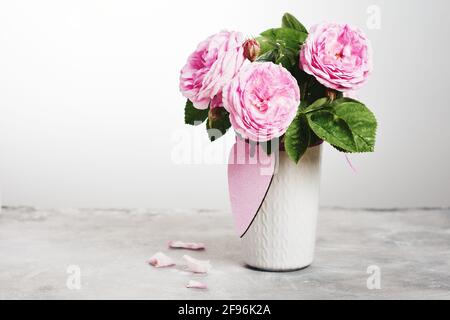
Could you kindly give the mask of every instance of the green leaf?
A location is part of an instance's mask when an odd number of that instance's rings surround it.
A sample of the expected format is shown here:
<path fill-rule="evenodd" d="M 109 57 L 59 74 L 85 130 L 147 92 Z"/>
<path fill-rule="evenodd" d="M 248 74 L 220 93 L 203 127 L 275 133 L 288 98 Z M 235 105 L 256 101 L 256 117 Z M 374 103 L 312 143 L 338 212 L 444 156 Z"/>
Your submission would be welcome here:
<path fill-rule="evenodd" d="M 282 18 L 282 27 L 287 28 L 289 28 L 307 33 L 308 33 L 307 29 L 292 15 L 289 13 L 285 13 Z"/>
<path fill-rule="evenodd" d="M 259 37 L 257 37 L 256 40 L 259 43 L 260 47 L 260 55 L 262 55 L 271 50 L 275 49 L 276 47 L 276 43 L 271 39 L 267 37 L 261 36 Z"/>
<path fill-rule="evenodd" d="M 305 109 L 301 112 L 305 113 L 309 113 L 324 107 L 325 106 L 326 106 L 329 101 L 328 98 L 325 97 L 317 100 L 310 105 Z"/>
<path fill-rule="evenodd" d="M 346 98 L 342 98 L 334 101 L 327 107 L 319 109 L 307 114 L 308 122 L 311 128 L 318 137 L 328 142 L 337 148 L 349 152 L 372 152 L 374 149 L 377 124 L 375 117 L 371 111 L 364 105 L 358 101 Z"/>
<path fill-rule="evenodd" d="M 342 153 L 350 153 L 350 152 L 336 146 L 332 145 L 331 145 L 334 149 Z"/>
<path fill-rule="evenodd" d="M 301 158 L 308 148 L 310 144 L 310 130 L 307 119 L 305 114 L 299 112 L 291 124 L 288 128 L 285 134 L 285 138 L 284 142 L 286 151 L 290 159 L 297 163 L 298 163 Z"/>
<path fill-rule="evenodd" d="M 363 104 L 355 100 L 347 98 L 342 98 L 334 101 L 330 107 L 334 110 L 336 115 L 346 121 L 350 128 L 353 134 L 357 149 L 356 152 L 374 152 L 377 126 L 377 121 L 373 113 Z"/>
<path fill-rule="evenodd" d="M 208 116 L 208 109 L 202 110 L 195 108 L 193 104 L 190 100 L 187 100 L 185 107 L 185 124 L 194 125 L 198 125 L 204 122 Z"/>
<path fill-rule="evenodd" d="M 208 115 L 208 119 L 206 123 L 207 130 L 209 138 L 212 142 L 215 141 L 224 135 L 231 126 L 229 118 L 229 113 L 221 107 L 211 109 Z"/>
<path fill-rule="evenodd" d="M 279 45 L 283 43 L 286 47 L 294 49 L 298 51 L 300 50 L 300 45 L 304 43 L 308 35 L 307 33 L 293 29 L 287 28 L 273 28 L 265 31 L 261 33 L 261 36 L 265 37 L 271 40 Z"/>
<path fill-rule="evenodd" d="M 334 145 L 351 152 L 356 152 L 356 146 L 351 129 L 345 121 L 337 116 L 329 110 L 320 110 L 313 113 L 308 114 L 307 118 L 310 126 L 313 131 L 317 136 L 333 145 Z"/>
<path fill-rule="evenodd" d="M 287 48 L 283 48 L 278 51 L 278 55 L 275 60 L 275 64 L 280 64 L 284 67 L 290 71 L 296 68 L 298 68 L 297 61 L 298 63 L 298 53 L 295 51 L 291 49 Z"/>
<path fill-rule="evenodd" d="M 296 69 L 299 69 L 298 65 L 300 48 L 307 37 L 307 33 L 302 32 L 294 29 L 286 28 L 275 28 L 264 31 L 258 39 L 260 46 L 262 45 L 261 56 L 256 60 L 261 61 L 270 61 L 282 65 L 291 72 L 295 72 Z"/>
<path fill-rule="evenodd" d="M 274 48 L 274 50 L 270 50 L 259 56 L 258 57 L 256 60 L 256 61 L 269 62 L 267 61 L 274 62 L 275 62 L 277 58 L 277 52 Z"/>

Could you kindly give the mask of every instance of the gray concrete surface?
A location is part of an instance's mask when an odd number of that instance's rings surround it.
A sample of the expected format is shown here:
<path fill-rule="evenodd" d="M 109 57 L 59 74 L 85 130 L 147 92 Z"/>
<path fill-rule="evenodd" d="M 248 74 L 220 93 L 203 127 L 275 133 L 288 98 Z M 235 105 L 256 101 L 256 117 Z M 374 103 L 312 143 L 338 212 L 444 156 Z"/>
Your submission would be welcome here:
<path fill-rule="evenodd" d="M 243 267 L 238 238 L 233 233 L 230 213 L 202 210 L 198 211 L 106 210 L 43 210 L 22 207 L 3 209 L 0 215 L 0 299 L 240 299 L 450 299 L 450 209 L 373 211 L 322 208 L 320 215 L 315 264 L 305 270 L 288 273 L 271 273 L 251 270 Z M 210 259 L 213 266 L 212 272 L 206 276 L 192 275 L 179 266 L 167 269 L 156 269 L 146 264 L 146 260 L 157 251 L 163 251 L 179 262 L 185 251 L 166 249 L 166 242 L 173 239 L 205 242 L 208 247 L 205 252 L 189 252 L 192 256 L 202 259 Z M 81 271 L 81 290 L 68 290 L 66 283 L 68 277 L 67 268 L 72 265 L 79 266 Z M 367 268 L 373 265 L 381 269 L 381 290 L 367 289 Z M 203 281 L 210 285 L 207 291 L 188 289 L 183 286 L 191 279 Z"/>

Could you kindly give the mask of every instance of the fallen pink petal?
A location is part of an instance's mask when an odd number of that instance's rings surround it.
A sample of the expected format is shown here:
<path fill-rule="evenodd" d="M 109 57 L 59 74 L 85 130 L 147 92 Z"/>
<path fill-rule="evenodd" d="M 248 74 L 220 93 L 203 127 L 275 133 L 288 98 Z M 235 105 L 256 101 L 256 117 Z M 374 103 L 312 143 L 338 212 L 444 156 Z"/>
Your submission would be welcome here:
<path fill-rule="evenodd" d="M 205 244 L 201 243 L 190 242 L 176 241 L 170 241 L 168 244 L 169 247 L 175 249 L 179 249 L 198 250 L 205 250 L 206 248 Z"/>
<path fill-rule="evenodd" d="M 158 252 L 152 256 L 149 260 L 148 263 L 153 266 L 157 268 L 173 266 L 175 265 L 174 261 L 168 256 L 161 252 Z"/>
<path fill-rule="evenodd" d="M 194 273 L 208 273 L 211 269 L 212 267 L 209 260 L 199 260 L 191 257 L 187 255 L 184 255 L 183 258 L 186 262 L 188 270 Z"/>
<path fill-rule="evenodd" d="M 204 289 L 206 289 L 208 288 L 206 284 L 197 281 L 191 280 L 186 284 L 186 288 Z"/>

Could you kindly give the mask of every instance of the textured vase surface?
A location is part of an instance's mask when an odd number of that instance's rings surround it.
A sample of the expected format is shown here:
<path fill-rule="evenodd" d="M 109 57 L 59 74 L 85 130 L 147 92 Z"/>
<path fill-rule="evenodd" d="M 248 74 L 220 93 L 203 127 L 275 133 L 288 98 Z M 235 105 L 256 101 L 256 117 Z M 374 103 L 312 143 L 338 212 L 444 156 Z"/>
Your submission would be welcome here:
<path fill-rule="evenodd" d="M 271 271 L 286 271 L 302 269 L 308 266 L 313 262 L 315 245 L 317 217 L 318 213 L 321 164 L 321 152 L 322 146 L 317 146 L 309 149 L 297 165 L 289 158 L 285 152 L 280 152 L 278 167 L 266 196 L 256 217 L 246 233 L 241 239 L 244 252 L 245 263 L 249 266 L 254 268 Z"/>

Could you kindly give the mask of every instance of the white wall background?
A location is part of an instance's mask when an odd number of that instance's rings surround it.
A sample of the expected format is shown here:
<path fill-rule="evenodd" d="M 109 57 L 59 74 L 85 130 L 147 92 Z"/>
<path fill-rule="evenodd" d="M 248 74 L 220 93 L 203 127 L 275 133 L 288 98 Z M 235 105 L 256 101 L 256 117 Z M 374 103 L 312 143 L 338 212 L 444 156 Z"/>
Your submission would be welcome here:
<path fill-rule="evenodd" d="M 184 98 L 178 93 L 178 74 L 188 55 L 203 38 L 224 28 L 238 30 L 248 35 L 256 35 L 265 29 L 279 25 L 282 14 L 287 11 L 296 15 L 308 26 L 326 19 L 359 25 L 372 40 L 375 53 L 375 73 L 359 97 L 377 114 L 380 124 L 376 153 L 350 157 L 359 171 L 355 174 L 350 170 L 343 155 L 327 148 L 324 157 L 322 204 L 359 207 L 434 206 L 450 206 L 450 138 L 449 73 L 450 3 L 445 0 L 422 1 L 400 0 L 283 1 L 279 0 L 164 1 L 58 0 L 1 0 L 0 6 L 0 180 L 3 205 L 35 205 L 45 207 L 191 207 L 228 208 L 225 164 L 176 165 L 172 160 L 172 153 L 180 141 L 175 138 L 177 132 L 191 133 L 200 145 L 197 154 L 216 153 L 223 164 L 233 136 L 209 146 L 203 128 L 186 128 L 183 123 Z M 367 30 L 367 7 L 374 4 L 381 8 L 381 30 Z"/>

